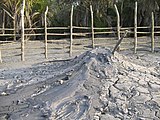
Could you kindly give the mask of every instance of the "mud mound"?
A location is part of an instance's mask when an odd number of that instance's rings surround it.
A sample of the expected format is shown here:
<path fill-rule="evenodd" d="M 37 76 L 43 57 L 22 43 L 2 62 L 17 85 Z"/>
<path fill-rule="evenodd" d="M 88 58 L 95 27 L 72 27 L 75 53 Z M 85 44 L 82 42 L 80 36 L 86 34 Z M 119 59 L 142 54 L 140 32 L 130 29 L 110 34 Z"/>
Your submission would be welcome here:
<path fill-rule="evenodd" d="M 43 120 L 47 119 L 66 120 L 100 120 L 98 119 L 105 120 L 132 120 L 130 119 L 137 120 L 143 119 L 148 120 L 156 120 L 160 119 L 160 82 L 159 75 L 154 68 L 148 68 L 143 66 L 137 65 L 133 63 L 126 57 L 117 53 L 116 52 L 113 56 L 109 50 L 100 48 L 88 51 L 81 55 L 71 60 L 65 61 L 60 61 L 56 63 L 53 62 L 40 64 L 32 67 L 32 68 L 21 69 L 12 71 L 4 71 L 0 75 L 4 79 L 12 79 L 15 81 L 11 84 L 13 85 L 7 84 L 0 86 L 0 119 L 11 119 L 15 120 L 19 119 L 28 120 Z"/>

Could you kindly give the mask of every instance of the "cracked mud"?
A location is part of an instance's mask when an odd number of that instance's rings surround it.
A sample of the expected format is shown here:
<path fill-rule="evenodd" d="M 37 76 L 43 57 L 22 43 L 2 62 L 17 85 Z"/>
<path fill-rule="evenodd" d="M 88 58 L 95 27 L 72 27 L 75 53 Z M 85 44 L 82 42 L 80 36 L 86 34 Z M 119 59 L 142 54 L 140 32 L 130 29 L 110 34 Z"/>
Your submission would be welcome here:
<path fill-rule="evenodd" d="M 10 81 L 0 86 L 0 119 L 3 120 L 7 119 L 12 120 L 17 120 L 21 119 L 26 120 L 46 120 L 50 119 L 55 120 L 160 120 L 160 82 L 159 67 L 148 67 L 144 65 L 137 64 L 125 56 L 118 53 L 112 55 L 110 51 L 106 49 L 99 48 L 88 51 L 81 55 L 70 60 L 55 62 L 46 62 L 34 65 L 30 68 L 26 68 L 6 70 L 1 70 L 0 78 L 7 81 Z"/>

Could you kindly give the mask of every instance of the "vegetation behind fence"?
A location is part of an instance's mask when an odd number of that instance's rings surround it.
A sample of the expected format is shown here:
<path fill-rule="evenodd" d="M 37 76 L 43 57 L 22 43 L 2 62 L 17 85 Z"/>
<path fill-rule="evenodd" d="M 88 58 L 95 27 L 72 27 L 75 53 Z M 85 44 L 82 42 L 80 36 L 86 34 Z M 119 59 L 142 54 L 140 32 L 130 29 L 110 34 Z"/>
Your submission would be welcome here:
<path fill-rule="evenodd" d="M 18 48 L 9 48 L 5 49 L 6 50 L 20 49 L 21 51 L 19 55 L 21 55 L 21 60 L 24 61 L 25 59 L 25 50 L 27 46 L 24 44 L 29 41 L 38 40 L 43 41 L 43 47 L 40 47 L 44 49 L 43 55 L 44 53 L 45 58 L 48 58 L 48 54 L 49 44 L 57 41 L 66 42 L 69 55 L 72 56 L 73 50 L 77 49 L 78 47 L 74 48 L 74 41 L 78 41 L 78 40 L 82 41 L 85 40 L 89 41 L 88 46 L 88 47 L 93 48 L 97 46 L 103 46 L 108 43 L 109 44 L 105 47 L 111 46 L 113 47 L 116 43 L 115 41 L 119 40 L 126 30 L 128 30 L 128 38 L 135 38 L 133 39 L 122 42 L 129 45 L 127 46 L 123 46 L 123 48 L 119 45 L 119 49 L 126 49 L 130 45 L 133 50 L 135 54 L 137 52 L 138 44 L 142 44 L 146 43 L 150 46 L 151 52 L 155 52 L 155 46 L 156 44 L 156 48 L 159 43 L 160 42 L 156 39 L 155 41 L 155 36 L 159 36 L 160 30 L 159 32 L 160 26 L 155 26 L 154 14 L 152 11 L 151 17 L 152 19 L 151 26 L 137 26 L 137 1 L 135 4 L 134 26 L 132 27 L 121 27 L 120 24 L 120 17 L 119 12 L 116 5 L 115 4 L 115 8 L 117 15 L 117 26 L 115 27 L 94 27 L 94 14 L 92 8 L 92 6 L 90 6 L 91 16 L 91 27 L 86 27 L 74 26 L 73 23 L 73 14 L 74 10 L 73 9 L 74 7 L 72 6 L 70 18 L 70 26 L 66 27 L 49 27 L 47 24 L 47 16 L 48 8 L 46 8 L 46 10 L 44 20 L 44 27 L 38 28 L 24 28 L 23 16 L 24 12 L 22 12 L 22 19 L 22 23 L 20 31 L 21 31 L 20 34 L 16 34 L 15 29 L 9 28 L 0 28 L 0 39 L 4 39 L 0 41 L 0 45 L 4 45 L 5 43 L 16 42 L 20 42 L 21 46 Z M 138 37 L 142 37 L 146 36 L 150 38 L 149 42 L 143 39 L 143 41 L 139 41 Z M 33 47 L 32 48 L 32 49 L 36 49 L 39 47 L 37 46 Z M 4 53 L 2 51 L 2 53 L 1 57 L 3 58 Z M 103 39 L 103 43 L 99 42 Z M 1 51 L 5 50 L 4 49 L 5 48 L 2 49 L 1 47 Z M 23 8 L 22 7 L 22 11 L 25 9 Z M 61 39 L 63 38 L 64 40 Z"/>

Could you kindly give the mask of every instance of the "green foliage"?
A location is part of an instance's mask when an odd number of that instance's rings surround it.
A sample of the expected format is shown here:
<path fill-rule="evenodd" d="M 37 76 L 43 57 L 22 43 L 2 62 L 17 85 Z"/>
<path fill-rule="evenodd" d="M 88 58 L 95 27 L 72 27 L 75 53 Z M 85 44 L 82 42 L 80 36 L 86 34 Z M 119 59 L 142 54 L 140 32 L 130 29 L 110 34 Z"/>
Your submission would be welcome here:
<path fill-rule="evenodd" d="M 114 2 L 117 0 L 82 0 L 30 0 L 26 0 L 25 13 L 25 26 L 29 27 L 38 26 L 43 26 L 43 22 L 44 14 L 45 11 L 47 6 L 49 7 L 49 11 L 47 16 L 48 18 L 48 25 L 55 26 L 69 26 L 70 24 L 70 13 L 72 3 L 74 6 L 74 25 L 81 26 L 90 26 L 90 20 L 91 22 L 90 13 L 90 5 L 94 6 L 93 7 L 94 17 L 94 25 L 97 27 L 116 26 L 116 15 L 114 5 L 116 3 L 120 14 L 121 20 L 121 26 L 133 26 L 134 24 L 134 9 L 135 1 L 139 2 L 138 3 L 138 25 L 148 25 L 150 24 L 151 16 L 151 12 L 155 12 L 155 15 L 160 16 L 160 12 L 159 8 L 160 4 L 160 0 L 118 0 L 118 2 Z M 0 9 L 1 11 L 4 9 L 10 17 L 6 17 L 7 22 L 9 26 L 13 26 L 13 22 L 11 21 L 15 20 L 17 24 L 17 27 L 20 23 L 20 12 L 21 8 L 22 0 L 1 0 L 0 3 Z M 156 24 L 160 23 L 160 18 L 156 17 Z M 0 16 L 1 15 L 4 12 L 0 12 Z"/>

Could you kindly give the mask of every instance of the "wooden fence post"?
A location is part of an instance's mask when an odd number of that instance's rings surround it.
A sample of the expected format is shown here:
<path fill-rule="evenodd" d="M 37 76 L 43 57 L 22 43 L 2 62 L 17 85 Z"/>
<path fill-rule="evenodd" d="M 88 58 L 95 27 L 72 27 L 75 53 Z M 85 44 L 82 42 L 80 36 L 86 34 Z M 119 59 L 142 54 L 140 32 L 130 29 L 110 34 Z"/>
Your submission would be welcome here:
<path fill-rule="evenodd" d="M 25 61 L 24 56 L 24 12 L 25 4 L 25 0 L 23 0 L 23 2 L 21 12 L 21 60 L 24 61 Z"/>
<path fill-rule="evenodd" d="M 118 39 L 119 41 L 121 37 L 120 36 L 120 17 L 118 9 L 115 3 L 114 6 L 116 11 L 117 17 L 117 33 Z M 120 44 L 117 49 L 118 50 L 120 50 Z"/>
<path fill-rule="evenodd" d="M 134 21 L 134 53 L 138 52 L 137 51 L 137 2 L 135 2 L 135 8 Z"/>
<path fill-rule="evenodd" d="M 48 58 L 48 54 L 46 53 L 48 53 L 47 48 L 47 17 L 48 9 L 48 5 L 45 12 L 45 19 L 44 17 L 45 22 L 44 20 L 45 28 L 45 58 L 47 59 Z"/>
<path fill-rule="evenodd" d="M 16 15 L 18 14 L 14 14 L 14 18 L 13 16 L 14 20 L 13 18 L 13 24 L 14 30 L 13 31 L 14 37 L 14 41 L 16 41 Z"/>
<path fill-rule="evenodd" d="M 152 28 L 152 32 L 151 35 L 152 33 L 151 38 L 151 51 L 154 52 L 154 13 L 152 11 L 152 26 L 151 30 Z"/>
<path fill-rule="evenodd" d="M 0 49 L 0 63 L 2 63 L 2 54 Z"/>
<path fill-rule="evenodd" d="M 2 28 L 2 33 L 5 34 L 5 10 L 3 8 L 3 15 Z"/>
<path fill-rule="evenodd" d="M 91 17 L 91 24 L 92 36 L 92 48 L 94 48 L 95 47 L 94 42 L 94 23 L 93 19 L 94 21 L 93 16 L 93 12 L 92 5 L 90 5 Z"/>
<path fill-rule="evenodd" d="M 73 35 L 73 10 L 74 6 L 72 5 L 70 19 L 70 56 L 72 56 L 72 49 Z"/>

